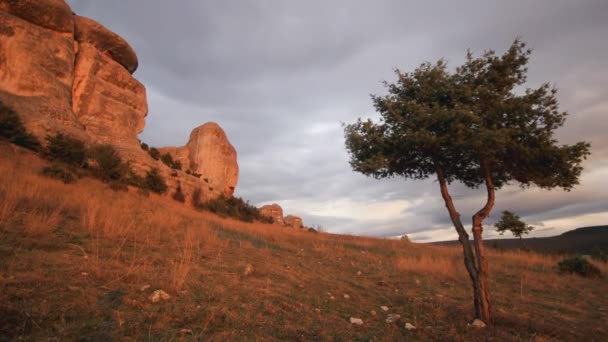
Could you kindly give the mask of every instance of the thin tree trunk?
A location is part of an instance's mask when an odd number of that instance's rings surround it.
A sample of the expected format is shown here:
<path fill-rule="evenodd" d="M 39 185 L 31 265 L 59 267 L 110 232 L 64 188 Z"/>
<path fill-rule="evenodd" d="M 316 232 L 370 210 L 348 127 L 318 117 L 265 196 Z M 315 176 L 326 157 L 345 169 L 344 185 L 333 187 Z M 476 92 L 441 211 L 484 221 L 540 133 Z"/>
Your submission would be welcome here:
<path fill-rule="evenodd" d="M 476 265 L 475 258 L 468 235 L 460 219 L 460 215 L 457 211 L 448 190 L 447 182 L 443 171 L 444 170 L 438 167 L 436 171 L 441 190 L 441 193 L 453 224 L 458 234 L 460 242 L 463 248 L 464 262 L 465 267 L 467 270 L 473 286 L 473 293 L 475 312 L 475 318 L 482 318 L 482 309 L 483 289 L 480 285 L 479 277 L 479 273 Z"/>
<path fill-rule="evenodd" d="M 479 307 L 479 318 L 486 323 L 491 323 L 491 309 L 489 288 L 488 281 L 488 263 L 486 258 L 482 235 L 483 230 L 482 223 L 485 218 L 488 217 L 495 203 L 495 191 L 488 163 L 483 160 L 482 164 L 487 192 L 487 200 L 485 206 L 476 213 L 473 217 L 473 232 L 478 274 L 478 282 L 477 286 L 480 290 Z"/>

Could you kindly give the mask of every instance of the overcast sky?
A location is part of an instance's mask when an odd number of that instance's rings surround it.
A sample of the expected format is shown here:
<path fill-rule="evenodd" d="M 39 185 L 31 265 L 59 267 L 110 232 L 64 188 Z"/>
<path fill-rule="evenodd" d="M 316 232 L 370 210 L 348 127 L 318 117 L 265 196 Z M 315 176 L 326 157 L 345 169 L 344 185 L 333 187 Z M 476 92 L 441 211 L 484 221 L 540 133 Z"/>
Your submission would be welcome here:
<path fill-rule="evenodd" d="M 538 229 L 530 236 L 547 236 L 585 225 L 608 224 L 608 56 L 608 0 L 431 1 L 281 0 L 231 1 L 167 0 L 69 0 L 74 12 L 94 19 L 126 38 L 138 53 L 140 66 L 135 75 L 146 87 L 150 110 L 141 139 L 155 146 L 184 145 L 192 128 L 211 120 L 221 124 L 237 151 L 240 174 L 236 194 L 257 205 L 278 202 L 287 214 L 302 216 L 307 226 L 319 225 L 329 232 L 385 237 L 407 234 L 415 241 L 447 240 L 456 238 L 436 182 L 398 179 L 379 181 L 352 172 L 348 163 L 341 122 L 350 123 L 361 117 L 377 118 L 369 94 L 385 94 L 381 80 L 394 81 L 393 68 L 409 71 L 423 62 L 445 57 L 452 68 L 462 63 L 467 48 L 478 54 L 489 48 L 502 53 L 518 35 L 534 49 L 529 69 L 529 87 L 546 81 L 557 86 L 561 108 L 571 114 L 558 135 L 561 143 L 585 140 L 592 143 L 592 156 L 586 163 L 580 186 L 570 192 L 507 187 L 497 192 L 497 204 L 486 225 L 486 238 L 496 235 L 491 226 L 503 210 L 513 210 Z M 453 184 L 451 191 L 462 217 L 468 218 L 484 204 L 484 192 Z"/>

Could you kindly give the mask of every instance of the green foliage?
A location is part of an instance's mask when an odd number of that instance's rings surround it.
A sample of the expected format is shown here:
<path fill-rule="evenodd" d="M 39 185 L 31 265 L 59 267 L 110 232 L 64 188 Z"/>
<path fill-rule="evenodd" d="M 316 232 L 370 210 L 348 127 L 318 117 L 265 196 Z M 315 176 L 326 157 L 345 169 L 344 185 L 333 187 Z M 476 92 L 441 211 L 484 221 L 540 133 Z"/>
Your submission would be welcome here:
<path fill-rule="evenodd" d="M 52 163 L 51 166 L 44 167 L 42 170 L 42 174 L 48 177 L 55 179 L 61 180 L 63 183 L 68 184 L 75 183 L 77 179 L 76 175 L 70 168 L 63 164 L 57 163 Z"/>
<path fill-rule="evenodd" d="M 162 194 L 166 192 L 168 188 L 163 178 L 160 174 L 158 169 L 153 169 L 147 171 L 146 175 L 143 179 L 143 181 L 141 184 L 141 188 L 160 194 Z"/>
<path fill-rule="evenodd" d="M 567 113 L 559 111 L 556 90 L 545 84 L 535 89 L 527 89 L 523 94 L 518 91 L 526 82 L 527 65 L 530 53 L 523 42 L 516 40 L 504 55 L 500 56 L 489 50 L 477 59 L 469 52 L 465 63 L 450 73 L 442 59 L 435 64 L 425 63 L 409 74 L 396 70 L 397 83 L 384 82 L 389 94 L 385 96 L 372 96 L 374 106 L 381 116 L 380 122 L 359 119 L 356 123 L 345 126 L 346 147 L 350 155 L 350 164 L 355 171 L 377 178 L 400 176 L 413 179 L 425 179 L 441 170 L 448 182 L 459 181 L 470 187 L 476 187 L 484 183 L 488 174 L 497 188 L 511 181 L 527 186 L 534 184 L 543 188 L 561 187 L 567 191 L 577 184 L 582 168 L 581 163 L 589 154 L 590 145 L 584 142 L 558 146 L 554 136 L 555 130 L 563 125 Z"/>
<path fill-rule="evenodd" d="M 0 140 L 6 140 L 14 144 L 34 151 L 38 151 L 41 149 L 41 145 L 37 138 L 27 132 L 18 114 L 11 109 L 5 106 L 0 101 Z"/>
<path fill-rule="evenodd" d="M 153 147 L 151 148 L 150 148 L 148 152 L 151 157 L 156 160 L 159 160 L 160 158 L 160 154 L 159 150 Z"/>
<path fill-rule="evenodd" d="M 532 226 L 530 226 L 521 220 L 519 216 L 509 211 L 503 211 L 501 218 L 498 222 L 495 223 L 495 226 L 500 235 L 502 235 L 507 231 L 511 231 L 514 236 L 521 239 L 523 234 L 528 234 L 535 228 Z"/>
<path fill-rule="evenodd" d="M 91 160 L 92 160 L 96 163 L 92 168 L 93 174 L 98 178 L 105 182 L 125 182 L 129 169 L 128 165 L 124 163 L 114 148 L 110 145 L 99 145 L 92 148 L 88 153 Z"/>
<path fill-rule="evenodd" d="M 243 200 L 242 198 L 236 197 L 226 197 L 223 195 L 213 200 L 201 204 L 197 207 L 225 217 L 231 217 L 242 221 L 249 222 L 258 221 L 267 223 L 271 223 L 272 220 L 262 215 L 256 207 Z"/>
<path fill-rule="evenodd" d="M 591 277 L 589 278 L 601 277 L 601 271 L 594 265 L 588 261 L 584 258 L 580 257 L 573 257 L 562 260 L 558 263 L 558 267 L 561 273 L 567 273 L 576 274 L 585 277 Z"/>
<path fill-rule="evenodd" d="M 82 141 L 69 137 L 65 136 L 61 133 L 58 133 L 53 136 L 47 136 L 47 146 L 45 152 L 46 157 L 55 161 L 60 161 L 69 165 L 77 167 L 82 167 L 85 165 L 86 157 L 86 149 L 84 144 Z"/>

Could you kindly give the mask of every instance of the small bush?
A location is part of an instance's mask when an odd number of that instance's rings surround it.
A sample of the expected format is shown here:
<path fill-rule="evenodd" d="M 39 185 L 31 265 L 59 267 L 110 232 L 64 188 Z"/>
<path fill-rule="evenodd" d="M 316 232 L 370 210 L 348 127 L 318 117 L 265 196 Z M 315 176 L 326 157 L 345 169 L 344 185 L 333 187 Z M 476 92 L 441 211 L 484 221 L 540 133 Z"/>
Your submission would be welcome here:
<path fill-rule="evenodd" d="M 599 269 L 594 265 L 584 258 L 580 257 L 573 257 L 562 260 L 558 263 L 558 267 L 561 273 L 567 273 L 576 274 L 584 277 L 600 277 L 601 273 Z"/>
<path fill-rule="evenodd" d="M 141 186 L 144 189 L 157 193 L 162 194 L 167 191 L 167 186 L 164 179 L 159 173 L 158 169 L 153 169 L 148 171 L 147 171 L 146 175 L 143 179 Z"/>
<path fill-rule="evenodd" d="M 147 143 L 141 142 L 140 147 L 145 151 L 149 151 L 150 147 L 149 149 L 149 145 L 145 144 Z"/>
<path fill-rule="evenodd" d="M 192 205 L 197 208 L 200 208 L 202 205 L 202 197 L 201 199 L 202 194 L 201 189 L 196 189 L 192 194 Z"/>
<path fill-rule="evenodd" d="M 161 156 L 161 161 L 166 165 L 173 169 L 180 170 L 181 170 L 181 162 L 178 161 L 174 161 L 172 156 L 168 153 L 166 153 Z"/>
<path fill-rule="evenodd" d="M 150 148 L 148 152 L 151 157 L 156 160 L 159 160 L 160 158 L 160 154 L 159 150 L 153 147 L 151 148 Z"/>
<path fill-rule="evenodd" d="M 101 145 L 93 147 L 89 152 L 89 155 L 92 160 L 96 162 L 93 168 L 93 174 L 98 178 L 105 182 L 121 182 L 126 180 L 129 167 L 126 163 L 124 163 L 114 148 L 110 145 Z"/>
<path fill-rule="evenodd" d="M 173 194 L 172 198 L 177 201 L 180 202 L 184 203 L 185 201 L 185 197 L 181 189 L 182 188 L 178 186 L 175 193 Z"/>
<path fill-rule="evenodd" d="M 77 176 L 70 169 L 65 166 L 58 163 L 54 163 L 50 166 L 43 168 L 42 173 L 44 175 L 51 178 L 60 180 L 66 184 L 70 184 L 76 182 Z"/>
<path fill-rule="evenodd" d="M 60 161 L 72 166 L 81 167 L 85 165 L 86 157 L 86 149 L 84 143 L 81 141 L 73 138 L 67 137 L 60 133 L 53 136 L 47 136 L 47 146 L 45 154 L 49 159 L 56 161 Z"/>
<path fill-rule="evenodd" d="M 6 140 L 16 145 L 35 151 L 41 151 L 41 145 L 37 138 L 27 132 L 18 114 L 11 109 L 5 106 L 0 101 L 0 140 Z"/>
<path fill-rule="evenodd" d="M 243 200 L 242 198 L 236 197 L 230 197 L 228 198 L 223 195 L 213 200 L 206 202 L 199 206 L 199 208 L 210 211 L 224 217 L 230 217 L 247 222 L 259 221 L 267 223 L 272 223 L 272 219 L 262 215 L 256 207 Z"/>

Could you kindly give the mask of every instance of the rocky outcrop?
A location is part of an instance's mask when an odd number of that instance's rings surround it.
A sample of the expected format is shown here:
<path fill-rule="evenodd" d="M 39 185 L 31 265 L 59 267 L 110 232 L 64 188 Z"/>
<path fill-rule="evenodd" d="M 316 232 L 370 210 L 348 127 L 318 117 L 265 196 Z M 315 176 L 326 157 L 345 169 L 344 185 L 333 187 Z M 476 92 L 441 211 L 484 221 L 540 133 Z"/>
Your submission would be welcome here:
<path fill-rule="evenodd" d="M 73 14 L 65 0 L 0 0 L 0 101 L 18 112 L 26 128 L 43 142 L 47 135 L 60 132 L 81 140 L 87 144 L 113 144 L 124 160 L 129 162 L 134 171 L 140 175 L 153 168 L 158 169 L 169 185 L 169 195 L 180 188 L 189 202 L 193 193 L 198 191 L 202 200 L 233 195 L 238 179 L 238 168 L 235 150 L 220 127 L 212 122 L 194 129 L 185 147 L 164 149 L 184 166 L 182 171 L 172 169 L 152 158 L 139 147 L 138 135 L 143 130 L 148 109 L 145 87 L 131 75 L 138 68 L 138 58 L 132 47 L 121 37 L 94 20 Z"/>
<path fill-rule="evenodd" d="M 115 145 L 130 146 L 137 148 L 139 145 L 137 137 L 143 130 L 146 116 L 148 111 L 145 87 L 130 74 L 137 68 L 137 58 L 132 48 L 120 37 L 93 20 L 75 15 L 75 38 L 78 48 L 75 60 L 75 65 L 72 94 L 73 102 L 73 110 L 79 120 L 96 143 L 110 143 Z"/>
<path fill-rule="evenodd" d="M 285 225 L 290 227 L 297 228 L 302 228 L 304 227 L 302 219 L 299 217 L 291 215 L 289 215 L 285 217 L 284 220 Z"/>
<path fill-rule="evenodd" d="M 235 149 L 231 144 L 222 128 L 216 123 L 210 122 L 196 128 L 191 132 L 189 140 L 185 146 L 181 147 L 170 147 L 160 149 L 161 153 L 168 153 L 172 155 L 173 159 L 178 161 L 182 164 L 182 168 L 191 170 L 191 172 L 199 175 L 210 191 L 229 197 L 233 195 L 235 189 L 238 181 L 239 168 L 237 162 L 237 154 Z"/>
<path fill-rule="evenodd" d="M 284 224 L 283 213 L 281 206 L 275 203 L 275 204 L 268 205 L 262 206 L 259 210 L 261 215 L 265 216 L 266 217 L 272 218 L 274 224 L 278 224 L 282 225 Z"/>

